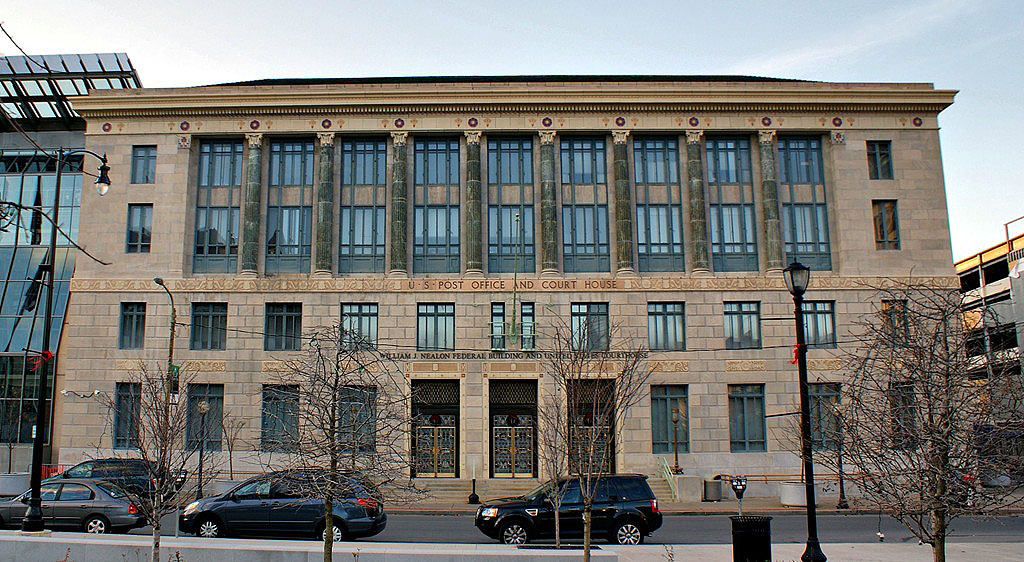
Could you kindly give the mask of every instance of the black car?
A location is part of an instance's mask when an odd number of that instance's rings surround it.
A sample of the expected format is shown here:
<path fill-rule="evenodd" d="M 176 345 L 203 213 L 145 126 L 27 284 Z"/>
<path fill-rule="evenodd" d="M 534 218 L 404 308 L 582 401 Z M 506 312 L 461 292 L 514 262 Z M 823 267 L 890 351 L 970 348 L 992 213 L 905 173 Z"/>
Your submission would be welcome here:
<path fill-rule="evenodd" d="M 44 527 L 50 529 L 77 529 L 92 533 L 101 534 L 113 532 L 123 532 L 147 525 L 146 520 L 124 490 L 112 483 L 100 481 L 77 479 L 66 479 L 61 481 L 44 483 L 41 487 L 41 504 Z M 26 512 L 30 491 L 26 491 L 19 496 L 0 503 L 0 526 L 19 526 Z"/>
<path fill-rule="evenodd" d="M 552 499 L 556 484 L 563 493 L 559 513 L 560 533 L 563 539 L 581 538 L 584 532 L 582 496 L 579 479 L 564 479 L 555 483 L 549 482 L 522 496 L 489 501 L 476 510 L 475 525 L 486 535 L 507 544 L 522 544 L 531 540 L 555 538 L 555 521 Z M 646 475 L 630 474 L 603 475 L 597 481 L 592 510 L 592 536 L 604 536 L 611 542 L 621 544 L 637 544 L 663 524 L 657 501 L 648 484 Z"/>
<path fill-rule="evenodd" d="M 84 461 L 45 481 L 48 482 L 57 482 L 67 478 L 101 480 L 113 483 L 132 494 L 143 495 L 151 493 L 155 487 L 158 471 L 153 464 L 142 459 L 132 458 L 105 458 Z M 176 488 L 180 488 L 186 479 L 184 474 L 174 475 Z"/>
<path fill-rule="evenodd" d="M 325 530 L 325 507 L 322 499 L 307 497 L 309 487 L 302 482 L 308 475 L 289 473 L 272 473 L 250 479 L 224 494 L 195 501 L 186 506 L 180 520 L 180 529 L 203 537 L 218 537 L 232 535 L 300 535 L 322 537 Z M 343 490 L 333 502 L 333 539 L 337 541 L 373 536 L 384 530 L 387 520 L 383 505 L 375 496 L 370 487 L 353 478 L 345 478 L 341 486 Z"/>

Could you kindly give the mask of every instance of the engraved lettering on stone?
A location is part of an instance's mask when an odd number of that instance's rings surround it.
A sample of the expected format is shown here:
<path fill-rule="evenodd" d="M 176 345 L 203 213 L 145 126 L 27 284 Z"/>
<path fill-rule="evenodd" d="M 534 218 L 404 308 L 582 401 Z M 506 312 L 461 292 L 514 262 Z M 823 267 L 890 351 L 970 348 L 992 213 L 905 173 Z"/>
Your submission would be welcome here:
<path fill-rule="evenodd" d="M 738 372 L 763 371 L 767 370 L 767 362 L 764 360 L 726 360 L 725 371 L 730 372 Z"/>

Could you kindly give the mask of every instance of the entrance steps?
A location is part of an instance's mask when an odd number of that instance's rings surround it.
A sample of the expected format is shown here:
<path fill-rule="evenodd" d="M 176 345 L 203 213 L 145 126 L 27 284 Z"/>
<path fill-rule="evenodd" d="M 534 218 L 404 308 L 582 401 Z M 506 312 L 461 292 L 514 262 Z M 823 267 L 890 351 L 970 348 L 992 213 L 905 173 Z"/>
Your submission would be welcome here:
<path fill-rule="evenodd" d="M 648 483 L 654 494 L 654 496 L 662 502 L 672 501 L 676 500 L 673 496 L 669 482 L 666 479 L 658 477 L 649 477 Z"/>
<path fill-rule="evenodd" d="M 416 486 L 428 491 L 428 495 L 421 500 L 426 503 L 465 503 L 472 490 L 472 481 L 468 479 L 424 478 L 416 478 Z M 477 479 L 476 492 L 482 500 L 521 495 L 537 487 L 542 482 L 536 478 L 529 478 L 515 479 Z"/>

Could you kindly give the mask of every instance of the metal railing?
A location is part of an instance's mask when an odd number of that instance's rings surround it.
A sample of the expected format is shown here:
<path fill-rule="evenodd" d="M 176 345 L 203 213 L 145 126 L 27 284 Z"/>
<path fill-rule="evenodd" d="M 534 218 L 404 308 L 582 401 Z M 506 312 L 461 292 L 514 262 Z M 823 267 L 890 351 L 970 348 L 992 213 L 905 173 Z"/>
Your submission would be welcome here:
<path fill-rule="evenodd" d="M 679 493 L 677 485 L 677 480 L 666 458 L 664 457 L 658 457 L 660 475 L 668 482 L 672 495 L 673 500 L 679 500 Z"/>

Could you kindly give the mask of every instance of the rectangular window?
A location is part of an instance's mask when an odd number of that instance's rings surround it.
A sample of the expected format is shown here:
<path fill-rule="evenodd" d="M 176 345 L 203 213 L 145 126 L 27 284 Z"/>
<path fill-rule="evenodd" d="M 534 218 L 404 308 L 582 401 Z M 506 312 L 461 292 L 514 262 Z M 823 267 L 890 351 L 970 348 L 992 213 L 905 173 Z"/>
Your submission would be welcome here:
<path fill-rule="evenodd" d="M 387 177 L 386 168 L 386 143 L 380 140 L 364 139 L 343 142 L 341 154 L 341 176 L 339 222 L 339 254 L 338 267 L 339 273 L 379 273 L 385 271 L 385 253 L 386 213 L 385 209 Z"/>
<path fill-rule="evenodd" d="M 834 301 L 803 301 L 802 308 L 804 316 L 805 342 L 809 348 L 836 348 Z"/>
<path fill-rule="evenodd" d="M 378 330 L 378 305 L 374 303 L 370 304 L 358 303 L 341 303 L 341 322 L 342 336 L 348 340 L 350 346 L 361 348 L 375 348 L 377 344 Z"/>
<path fill-rule="evenodd" d="M 648 303 L 648 323 L 649 349 L 653 351 L 678 351 L 685 350 L 685 303 Z"/>
<path fill-rule="evenodd" d="M 651 385 L 652 452 L 656 454 L 675 453 L 689 453 L 688 408 L 688 385 Z M 673 445 L 673 435 L 676 439 Z"/>
<path fill-rule="evenodd" d="M 778 141 L 779 165 L 780 201 L 783 213 L 783 230 L 786 259 L 791 262 L 798 261 L 816 270 L 831 270 L 831 260 L 826 191 L 824 180 L 822 147 L 821 138 L 783 138 Z"/>
<path fill-rule="evenodd" d="M 889 401 L 891 422 L 891 430 L 892 448 L 899 450 L 907 450 L 917 448 L 917 411 L 915 391 L 912 383 L 892 383 L 889 389 Z"/>
<path fill-rule="evenodd" d="M 536 342 L 535 305 L 531 302 L 521 302 L 521 318 L 522 328 L 521 349 L 526 350 L 535 350 Z"/>
<path fill-rule="evenodd" d="M 869 167 L 869 179 L 874 180 L 889 180 L 893 179 L 893 169 L 891 157 L 891 141 L 866 141 L 868 165 Z"/>
<path fill-rule="evenodd" d="M 754 193 L 751 168 L 751 146 L 748 138 L 708 138 L 706 144 L 710 232 L 713 267 L 717 271 L 757 271 L 759 267 L 757 250 Z"/>
<path fill-rule="evenodd" d="M 204 207 L 197 211 L 196 232 L 194 254 L 194 273 L 233 273 L 237 267 L 239 222 L 240 214 L 239 208 L 219 207 Z"/>
<path fill-rule="evenodd" d="M 419 140 L 415 142 L 415 160 L 413 266 L 414 273 L 458 273 L 460 269 L 459 236 L 459 195 L 460 191 L 459 164 L 459 140 Z"/>
<path fill-rule="evenodd" d="M 308 272 L 310 267 L 312 218 L 312 206 L 288 206 L 284 207 L 273 207 L 267 210 L 267 235 L 265 269 L 266 273 Z"/>
<path fill-rule="evenodd" d="M 607 303 L 571 303 L 571 346 L 572 350 L 595 351 L 608 351 L 610 338 L 609 329 L 609 311 Z"/>
<path fill-rule="evenodd" d="M 308 273 L 310 269 L 312 226 L 312 197 L 314 150 L 313 142 L 305 140 L 271 142 L 268 168 L 269 172 L 266 226 L 266 252 L 264 268 L 266 273 Z"/>
<path fill-rule="evenodd" d="M 873 200 L 872 205 L 874 224 L 875 242 L 877 250 L 900 250 L 900 240 L 897 215 L 896 200 Z"/>
<path fill-rule="evenodd" d="M 211 141 L 200 143 L 199 152 L 194 254 L 193 259 L 193 273 L 236 273 L 237 267 L 243 154 L 242 142 L 228 141 Z"/>
<path fill-rule="evenodd" d="M 678 144 L 675 139 L 647 138 L 636 138 L 634 142 L 634 175 L 636 184 L 638 268 L 643 272 L 672 271 L 685 271 L 683 242 L 683 200 L 679 169 Z"/>
<path fill-rule="evenodd" d="M 299 385 L 263 385 L 262 394 L 261 439 L 260 448 L 264 451 L 294 451 L 298 435 Z"/>
<path fill-rule="evenodd" d="M 488 218 L 488 271 L 493 273 L 508 272 L 535 272 L 532 139 L 496 139 L 488 141 L 487 153 L 488 163 L 488 188 L 487 192 Z"/>
<path fill-rule="evenodd" d="M 608 211 L 608 193 L 606 175 L 605 140 L 597 139 L 561 140 L 562 210 L 563 268 L 566 273 L 583 272 L 609 272 L 610 266 Z"/>
<path fill-rule="evenodd" d="M 141 397 L 140 393 L 141 383 L 115 383 L 115 405 L 113 435 L 113 448 L 118 449 L 129 449 L 138 447 L 138 429 Z"/>
<path fill-rule="evenodd" d="M 906 307 L 908 305 L 906 300 L 887 299 L 882 301 L 882 305 L 881 309 L 883 326 L 883 334 L 890 339 L 893 346 L 897 346 L 903 344 L 909 336 L 909 326 Z"/>
<path fill-rule="evenodd" d="M 151 245 L 151 236 L 153 212 L 153 204 L 129 204 L 128 209 L 126 240 L 126 253 L 149 253 Z"/>
<path fill-rule="evenodd" d="M 224 350 L 226 346 L 227 312 L 227 303 L 192 303 L 192 314 L 190 348 L 194 350 Z"/>
<path fill-rule="evenodd" d="M 418 304 L 417 311 L 417 351 L 455 351 L 455 321 L 454 304 L 431 304 Z"/>
<path fill-rule="evenodd" d="M 187 391 L 187 415 L 186 438 L 188 447 L 198 449 L 202 443 L 206 451 L 220 451 L 222 440 L 222 423 L 224 387 L 220 384 L 189 384 Z"/>
<path fill-rule="evenodd" d="M 301 349 L 302 313 L 302 303 L 267 303 L 265 310 L 265 337 L 264 342 L 266 351 L 295 351 Z"/>
<path fill-rule="evenodd" d="M 155 182 L 156 146 L 133 146 L 132 151 L 132 161 L 131 184 L 146 184 Z"/>
<path fill-rule="evenodd" d="M 729 395 L 730 452 L 754 452 L 766 450 L 766 438 L 764 400 L 764 385 L 758 384 L 728 385 Z"/>
<path fill-rule="evenodd" d="M 121 302 L 120 321 L 119 349 L 144 349 L 145 320 L 146 316 L 146 303 L 142 302 Z"/>
<path fill-rule="evenodd" d="M 724 324 L 726 349 L 748 349 L 761 347 L 760 306 L 760 302 L 725 302 L 724 307 Z"/>
<path fill-rule="evenodd" d="M 490 346 L 492 350 L 501 350 L 505 348 L 505 307 L 504 303 L 497 302 L 491 304 L 490 336 Z"/>
<path fill-rule="evenodd" d="M 810 383 L 808 388 L 809 392 L 809 401 L 812 447 L 816 450 L 835 450 L 839 441 L 840 429 L 837 408 L 840 396 L 840 383 Z"/>
<path fill-rule="evenodd" d="M 377 389 L 372 386 L 346 386 L 341 389 L 339 401 L 339 432 L 340 442 L 344 443 L 346 451 L 366 453 L 374 451 L 376 444 L 376 407 Z"/>

